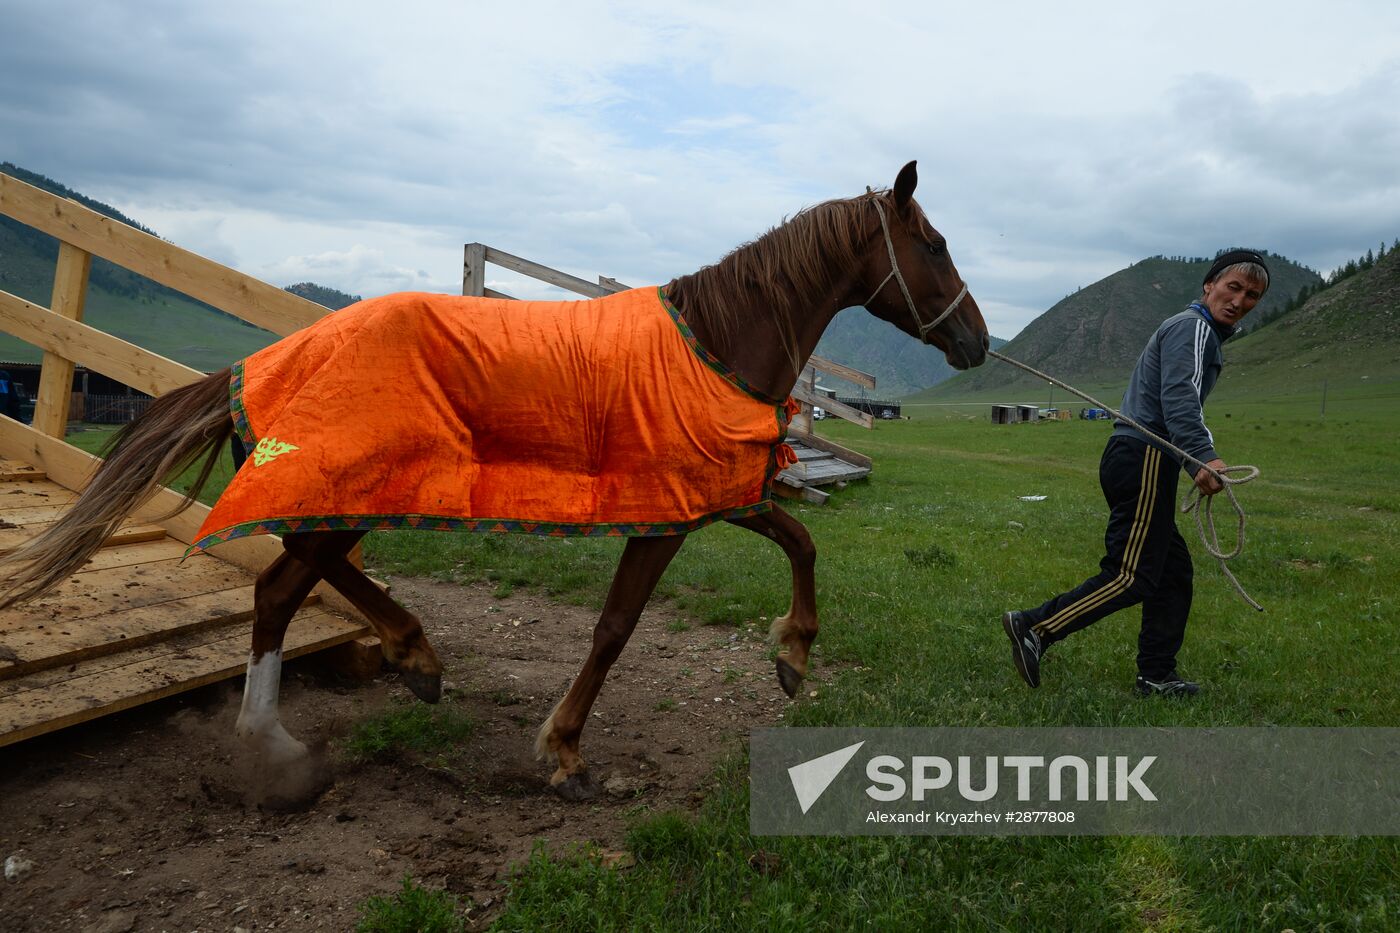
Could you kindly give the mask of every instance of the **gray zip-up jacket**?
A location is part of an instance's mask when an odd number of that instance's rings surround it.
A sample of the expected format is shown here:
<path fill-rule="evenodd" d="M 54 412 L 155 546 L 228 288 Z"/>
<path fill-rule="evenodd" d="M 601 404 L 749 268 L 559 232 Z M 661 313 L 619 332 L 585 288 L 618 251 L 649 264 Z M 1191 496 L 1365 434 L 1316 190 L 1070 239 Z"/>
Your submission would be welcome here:
<path fill-rule="evenodd" d="M 1234 328 L 1214 322 L 1204 305 L 1195 303 L 1163 322 L 1148 342 L 1136 364 L 1122 402 L 1121 411 L 1150 430 L 1166 438 L 1202 463 L 1217 459 L 1212 436 L 1204 421 L 1203 404 L 1216 383 L 1223 364 L 1222 343 L 1234 333 Z M 1151 441 L 1133 428 L 1119 422 L 1112 433 Z M 1181 464 L 1189 476 L 1194 477 L 1201 465 L 1188 460 Z M 1180 462 L 1180 457 L 1164 450 Z"/>

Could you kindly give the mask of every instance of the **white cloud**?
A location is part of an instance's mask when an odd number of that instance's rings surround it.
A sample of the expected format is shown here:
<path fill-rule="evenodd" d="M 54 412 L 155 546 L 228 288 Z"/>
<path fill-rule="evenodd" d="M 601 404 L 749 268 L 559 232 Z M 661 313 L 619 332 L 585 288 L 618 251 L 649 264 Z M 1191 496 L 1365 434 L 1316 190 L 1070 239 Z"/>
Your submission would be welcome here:
<path fill-rule="evenodd" d="M 0 155 L 115 205 L 175 241 L 264 277 L 311 278 L 365 296 L 393 288 L 459 288 L 462 243 L 478 239 L 591 279 L 601 272 L 634 283 L 661 282 L 711 261 L 807 204 L 889 183 L 904 160 L 920 159 L 920 200 L 943 232 L 998 336 L 1007 336 L 1072 290 L 1152 253 L 1206 255 L 1225 243 L 1252 242 L 1324 269 L 1399 233 L 1400 199 L 1392 169 L 1400 160 L 1396 35 L 1400 6 L 1278 3 L 1244 27 L 1200 0 L 1152 11 L 1115 4 L 744 3 L 396 4 L 393 17 L 369 1 L 237 4 L 53 0 L 9 10 L 0 40 L 0 83 L 20 90 L 0 97 Z M 533 297 L 538 287 L 504 277 L 505 290 Z"/>

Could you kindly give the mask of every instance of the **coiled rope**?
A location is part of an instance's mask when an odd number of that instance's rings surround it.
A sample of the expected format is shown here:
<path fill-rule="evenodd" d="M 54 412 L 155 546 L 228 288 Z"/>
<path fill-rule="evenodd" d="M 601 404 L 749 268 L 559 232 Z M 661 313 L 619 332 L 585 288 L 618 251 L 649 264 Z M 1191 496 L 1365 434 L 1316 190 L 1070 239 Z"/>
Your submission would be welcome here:
<path fill-rule="evenodd" d="M 1260 475 L 1260 469 L 1250 465 L 1232 465 L 1218 471 L 1116 410 L 1087 394 L 1035 368 L 989 349 L 987 355 L 1012 365 L 1067 391 L 1112 414 L 1115 420 L 1128 425 L 1185 459 L 1205 469 L 1220 482 L 1237 516 L 1237 539 L 1235 547 L 1228 553 L 1222 551 L 1211 508 L 1214 496 L 1204 496 L 1198 486 L 1193 485 L 1192 492 L 1180 509 L 1181 513 L 1193 512 L 1203 545 L 1208 553 L 1218 561 L 1221 571 L 1248 605 L 1259 611 L 1264 608 L 1251 598 L 1226 564 L 1242 553 L 1245 542 L 1245 512 L 1236 497 L 1232 487 L 1249 482 Z M 1232 473 L 1247 474 L 1236 478 L 1225 475 Z"/>

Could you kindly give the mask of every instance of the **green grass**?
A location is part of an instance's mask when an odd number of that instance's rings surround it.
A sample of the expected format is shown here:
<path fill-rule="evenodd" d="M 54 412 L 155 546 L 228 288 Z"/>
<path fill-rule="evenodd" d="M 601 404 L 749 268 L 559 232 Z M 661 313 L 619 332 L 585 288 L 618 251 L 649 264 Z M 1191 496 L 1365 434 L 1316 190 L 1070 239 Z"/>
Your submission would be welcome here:
<path fill-rule="evenodd" d="M 1394 485 L 1394 424 L 1400 395 L 1367 387 L 1334 392 L 1323 420 L 1309 390 L 1292 397 L 1223 392 L 1210 403 L 1210 422 L 1226 461 L 1258 464 L 1264 477 L 1239 491 L 1249 516 L 1247 548 L 1232 567 L 1267 613 L 1250 611 L 1207 560 L 1198 559 L 1196 600 L 1180 667 L 1207 687 L 1190 703 L 1142 702 L 1131 695 L 1137 616 L 1127 610 L 1074 637 L 1046 660 L 1041 690 L 1027 690 L 1012 670 L 998 620 L 1004 609 L 1035 604 L 1096 571 L 1106 510 L 1097 486 L 1097 462 L 1109 427 L 1088 421 L 992 426 L 984 404 L 914 408 L 910 422 L 879 423 L 873 433 L 826 421 L 821 432 L 874 456 L 874 478 L 838 493 L 826 507 L 796 507 L 819 545 L 818 588 L 823 627 L 813 658 L 817 670 L 839 661 L 846 671 L 814 699 L 791 705 L 786 720 L 798 726 L 1072 726 L 1397 725 L 1400 709 L 1390 658 L 1400 566 L 1400 491 Z M 1050 838 L 780 839 L 749 836 L 745 762 L 735 759 L 723 767 L 700 815 L 645 817 L 628 838 L 637 865 L 620 872 L 585 854 L 537 854 L 513 877 L 500 929 L 1143 929 L 1387 929 L 1400 909 L 1400 844 L 1378 838 Z M 602 605 L 619 542 L 426 535 L 371 536 L 370 560 L 401 571 L 535 587 L 576 604 Z M 699 622 L 725 626 L 760 624 L 787 609 L 789 574 L 779 550 L 755 535 L 723 525 L 694 534 L 665 576 L 658 592 Z"/>
<path fill-rule="evenodd" d="M 98 455 L 121 426 L 84 423 L 70 428 L 65 438 L 66 442 L 89 453 Z M 209 479 L 199 497 L 200 502 L 212 506 L 231 480 L 234 473 L 231 454 L 226 444 L 220 452 L 219 459 Z M 200 470 L 197 463 L 168 485 L 179 492 L 187 491 Z"/>
<path fill-rule="evenodd" d="M 409 757 L 421 760 L 446 753 L 472 734 L 476 725 L 465 713 L 455 708 L 449 697 L 437 705 L 414 703 L 394 706 L 384 712 L 357 722 L 340 744 L 341 749 L 352 761 L 388 760 Z"/>
<path fill-rule="evenodd" d="M 461 904 L 447 892 L 430 890 L 417 885 L 405 876 L 401 889 L 392 896 L 372 896 L 359 906 L 360 917 L 355 933 L 456 933 L 465 929 L 465 922 L 461 914 Z"/>

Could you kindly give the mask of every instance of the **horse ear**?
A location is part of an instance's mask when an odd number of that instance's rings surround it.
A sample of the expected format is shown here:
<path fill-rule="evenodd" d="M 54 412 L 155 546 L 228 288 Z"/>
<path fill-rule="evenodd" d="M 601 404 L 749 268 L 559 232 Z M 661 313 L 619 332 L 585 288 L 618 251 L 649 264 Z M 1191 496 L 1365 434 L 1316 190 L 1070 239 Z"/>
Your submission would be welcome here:
<path fill-rule="evenodd" d="M 916 161 L 911 161 L 900 170 L 895 182 L 893 193 L 897 208 L 903 210 L 911 201 L 917 182 Z"/>

